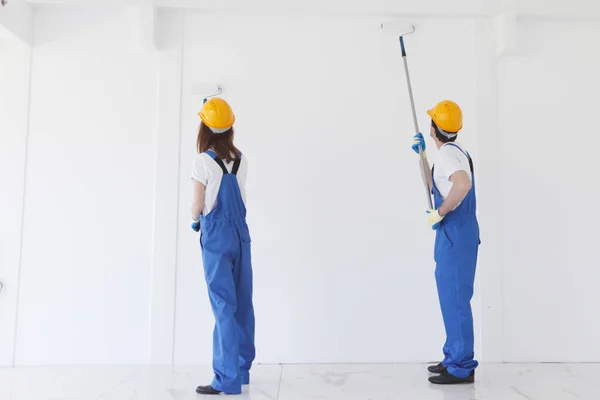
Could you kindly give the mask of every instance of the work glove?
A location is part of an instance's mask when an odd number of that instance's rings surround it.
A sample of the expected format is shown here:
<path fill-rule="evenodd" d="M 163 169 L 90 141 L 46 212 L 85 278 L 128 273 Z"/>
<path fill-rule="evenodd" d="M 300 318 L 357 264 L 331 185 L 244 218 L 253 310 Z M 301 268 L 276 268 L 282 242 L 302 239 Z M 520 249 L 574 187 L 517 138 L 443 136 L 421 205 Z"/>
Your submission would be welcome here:
<path fill-rule="evenodd" d="M 444 218 L 444 216 L 441 216 L 437 210 L 435 210 L 431 209 L 427 211 L 427 221 L 429 225 L 433 230 L 437 230 L 438 229 L 441 222 Z"/>
<path fill-rule="evenodd" d="M 200 230 L 200 221 L 199 219 L 197 220 L 192 219 L 191 227 L 195 232 L 199 232 Z"/>
<path fill-rule="evenodd" d="M 425 140 L 422 134 L 423 133 L 417 133 L 413 138 L 413 143 L 412 148 L 415 153 L 419 154 L 419 147 L 421 147 L 424 154 L 426 149 L 426 145 Z"/>

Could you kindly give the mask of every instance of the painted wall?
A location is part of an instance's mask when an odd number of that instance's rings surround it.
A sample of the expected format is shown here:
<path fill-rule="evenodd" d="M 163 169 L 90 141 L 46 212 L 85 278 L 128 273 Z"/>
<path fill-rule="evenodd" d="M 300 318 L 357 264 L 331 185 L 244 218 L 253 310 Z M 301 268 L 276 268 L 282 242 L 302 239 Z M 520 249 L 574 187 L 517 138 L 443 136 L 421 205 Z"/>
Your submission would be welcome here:
<path fill-rule="evenodd" d="M 596 283 L 600 280 L 600 256 L 597 251 L 597 235 L 595 231 L 600 222 L 600 215 L 593 211 L 600 192 L 596 154 L 600 141 L 595 119 L 598 102 L 600 57 L 589 49 L 600 40 L 600 22 L 545 22 L 526 18 L 518 23 L 519 50 L 514 56 L 500 61 L 498 67 L 500 145 L 498 149 L 502 166 L 500 183 L 505 189 L 501 196 L 503 207 L 502 239 L 506 250 L 502 255 L 505 313 L 506 359 L 518 361 L 538 360 L 559 361 L 598 361 L 600 357 L 600 322 L 594 317 L 600 298 Z"/>
<path fill-rule="evenodd" d="M 1 100 L 8 85 L 19 90 L 20 102 L 11 103 L 11 131 L 4 130 L 6 118 L 0 119 L 3 144 L 2 197 L 11 211 L 3 211 L 2 244 L 0 279 L 9 284 L 0 298 L 0 363 L 11 366 L 14 349 L 17 365 L 76 364 L 181 364 L 210 362 L 213 320 L 206 293 L 197 236 L 189 228 L 190 173 L 201 98 L 190 94 L 191 84 L 220 83 L 237 114 L 237 142 L 249 160 L 249 220 L 253 237 L 258 358 L 262 362 L 409 362 L 437 360 L 443 334 L 433 275 L 433 236 L 424 223 L 425 202 L 415 157 L 408 148 L 413 128 L 397 38 L 379 32 L 380 19 L 349 17 L 226 15 L 161 10 L 156 17 L 157 52 L 139 47 L 140 18 L 136 10 L 41 9 L 36 11 L 30 113 L 27 119 L 27 55 L 13 56 L 0 65 L 20 73 L 20 81 L 3 79 Z M 598 59 L 588 48 L 598 39 L 599 23 L 519 21 L 517 54 L 497 59 L 492 19 L 424 18 L 417 21 L 419 33 L 406 39 L 421 128 L 429 126 L 425 110 L 443 98 L 453 98 L 463 106 L 466 121 L 461 141 L 475 157 L 483 241 L 474 306 L 478 353 L 483 361 L 599 361 L 600 351 L 595 341 L 600 329 L 589 317 L 600 298 L 593 286 L 600 260 L 593 251 L 595 216 L 580 214 L 596 193 L 592 152 L 597 141 L 590 122 L 597 86 Z M 24 220 L 16 349 L 12 346 L 17 299 L 18 250 L 22 216 Z M 545 42 L 548 32 L 560 31 L 560 46 Z M 29 127 L 26 166 L 24 157 L 27 120 Z M 558 60 L 555 49 L 561 48 L 566 56 Z"/>
<path fill-rule="evenodd" d="M 435 291 L 431 251 L 433 236 L 424 223 L 425 200 L 416 157 L 409 148 L 413 129 L 397 37 L 381 34 L 378 19 L 303 17 L 275 18 L 258 16 L 253 18 L 190 14 L 185 19 L 183 88 L 202 81 L 221 82 L 236 112 L 236 139 L 250 161 L 249 194 L 249 221 L 253 237 L 257 339 L 260 359 L 267 362 L 392 362 L 423 361 L 437 358 L 442 339 L 442 328 Z M 205 288 L 197 239 L 189 230 L 190 169 L 194 153 L 195 132 L 201 99 L 184 95 L 182 111 L 180 226 L 179 234 L 175 362 L 190 363 L 208 359 L 211 351 L 212 319 Z M 466 116 L 474 115 L 473 50 L 473 21 L 421 20 L 419 34 L 407 39 L 421 125 L 427 130 L 426 109 L 442 98 L 454 98 L 464 106 Z M 462 46 L 440 48 L 438 54 L 428 51 L 444 33 Z M 464 144 L 474 150 L 474 125 L 465 129 Z M 440 74 L 435 72 L 441 59 L 455 60 Z"/>
<path fill-rule="evenodd" d="M 96 10 L 39 10 L 35 20 L 36 45 L 33 56 L 30 124 L 24 209 L 23 244 L 16 354 L 16 365 L 63 364 L 138 364 L 147 362 L 153 216 L 153 197 L 156 126 L 156 98 L 157 80 L 155 55 L 136 48 L 137 32 L 128 13 Z"/>
<path fill-rule="evenodd" d="M 3 37 L 0 42 L 0 281 L 4 286 L 0 296 L 0 365 L 12 365 L 18 290 L 23 207 L 24 171 L 25 166 L 28 117 L 30 68 L 31 52 L 30 48 L 14 38 Z"/>

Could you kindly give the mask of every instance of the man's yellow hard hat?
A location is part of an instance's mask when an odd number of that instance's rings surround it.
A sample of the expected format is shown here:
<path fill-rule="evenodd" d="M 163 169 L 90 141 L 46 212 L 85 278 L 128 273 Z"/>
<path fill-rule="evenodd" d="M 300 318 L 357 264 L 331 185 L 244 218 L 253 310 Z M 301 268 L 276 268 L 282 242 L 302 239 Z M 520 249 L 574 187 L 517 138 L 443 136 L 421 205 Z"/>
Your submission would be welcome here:
<path fill-rule="evenodd" d="M 426 112 L 439 128 L 447 132 L 455 133 L 461 130 L 463 125 L 462 118 L 462 112 L 459 106 L 455 102 L 448 100 L 444 100 L 439 103 L 432 109 Z"/>

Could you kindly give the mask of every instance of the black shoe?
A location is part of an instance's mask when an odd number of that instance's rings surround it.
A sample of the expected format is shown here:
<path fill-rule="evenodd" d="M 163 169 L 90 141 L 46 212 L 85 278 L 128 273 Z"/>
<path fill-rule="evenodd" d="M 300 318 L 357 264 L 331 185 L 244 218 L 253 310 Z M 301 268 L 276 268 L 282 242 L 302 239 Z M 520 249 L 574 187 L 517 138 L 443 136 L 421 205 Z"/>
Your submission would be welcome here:
<path fill-rule="evenodd" d="M 436 384 L 445 385 L 459 384 L 474 383 L 475 371 L 472 371 L 468 377 L 464 378 L 459 378 L 452 375 L 446 370 L 439 375 L 435 376 L 429 377 L 429 382 Z"/>
<path fill-rule="evenodd" d="M 213 388 L 213 387 L 209 385 L 207 386 L 199 386 L 196 388 L 196 392 L 197 394 L 206 395 L 217 395 L 221 394 L 221 391 L 219 391 Z"/>
<path fill-rule="evenodd" d="M 432 366 L 430 366 L 427 368 L 430 373 L 439 374 L 443 373 L 447 368 L 440 362 L 439 364 Z"/>

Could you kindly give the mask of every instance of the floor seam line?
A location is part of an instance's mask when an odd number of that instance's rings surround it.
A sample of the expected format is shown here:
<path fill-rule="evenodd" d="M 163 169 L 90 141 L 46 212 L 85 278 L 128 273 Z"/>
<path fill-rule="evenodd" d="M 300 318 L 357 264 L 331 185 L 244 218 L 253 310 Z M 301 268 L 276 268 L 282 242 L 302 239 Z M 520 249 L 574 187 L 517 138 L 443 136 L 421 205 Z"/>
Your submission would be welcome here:
<path fill-rule="evenodd" d="M 283 374 L 283 370 L 285 366 L 284 364 L 280 364 L 281 366 L 279 381 L 277 393 L 276 398 L 276 400 L 279 400 L 281 387 Z"/>
<path fill-rule="evenodd" d="M 118 383 L 96 398 L 96 400 L 99 400 L 106 396 L 111 392 L 122 385 L 123 384 L 128 380 L 137 374 L 141 369 L 142 368 L 137 368 L 135 371 L 128 375 L 122 380 Z"/>

